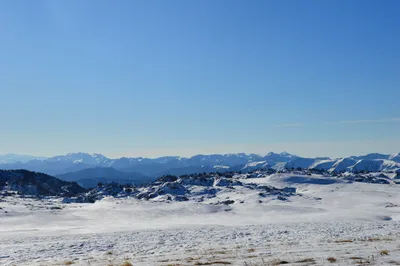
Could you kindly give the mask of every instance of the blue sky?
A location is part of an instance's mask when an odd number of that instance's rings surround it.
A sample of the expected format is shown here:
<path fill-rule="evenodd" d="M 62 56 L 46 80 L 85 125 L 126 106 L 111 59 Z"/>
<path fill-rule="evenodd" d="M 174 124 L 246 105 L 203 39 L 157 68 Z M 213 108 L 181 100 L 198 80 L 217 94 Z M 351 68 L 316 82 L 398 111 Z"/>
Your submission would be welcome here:
<path fill-rule="evenodd" d="M 16 1 L 0 1 L 0 89 L 0 120 L 2 124 L 0 135 L 0 153 L 10 152 L 49 156 L 77 151 L 102 153 L 111 157 L 132 156 L 190 155 L 200 153 L 213 153 L 286 151 L 306 156 L 342 156 L 373 152 L 391 153 L 400 151 L 400 1 L 347 1 L 234 1 L 177 1 L 122 1 Z"/>

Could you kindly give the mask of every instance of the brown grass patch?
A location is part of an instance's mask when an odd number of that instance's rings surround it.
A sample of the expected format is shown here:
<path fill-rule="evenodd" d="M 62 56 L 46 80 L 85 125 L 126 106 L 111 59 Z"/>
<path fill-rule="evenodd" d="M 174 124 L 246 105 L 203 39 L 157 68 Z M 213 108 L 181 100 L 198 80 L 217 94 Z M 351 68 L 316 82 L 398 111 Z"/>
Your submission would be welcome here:
<path fill-rule="evenodd" d="M 65 264 L 63 265 L 71 265 L 75 263 L 72 261 L 67 261 L 63 263 Z"/>
<path fill-rule="evenodd" d="M 127 261 L 123 262 L 120 266 L 133 266 L 133 264 L 131 262 Z"/>
<path fill-rule="evenodd" d="M 338 240 L 334 241 L 334 243 L 351 243 L 354 241 L 352 240 Z"/>
<path fill-rule="evenodd" d="M 348 258 L 356 261 L 354 262 L 358 264 L 360 265 L 364 264 L 368 264 L 372 263 L 368 260 L 360 257 L 355 256 L 353 257 Z"/>
<path fill-rule="evenodd" d="M 231 262 L 223 261 L 215 261 L 213 262 L 203 262 L 205 263 L 199 262 L 197 262 L 193 265 L 217 265 L 215 264 L 219 265 L 217 264 L 224 265 L 228 265 L 232 264 Z"/>
<path fill-rule="evenodd" d="M 393 241 L 393 239 L 388 237 L 371 237 L 370 239 L 369 237 L 366 241 L 370 242 L 385 241 Z"/>
<path fill-rule="evenodd" d="M 251 253 L 255 252 L 255 249 L 254 248 L 250 248 L 246 250 L 248 251 L 247 252 Z"/>
<path fill-rule="evenodd" d="M 332 257 L 328 257 L 327 259 L 330 263 L 334 263 L 338 260 L 336 258 Z"/>
<path fill-rule="evenodd" d="M 389 251 L 387 250 L 381 250 L 380 253 L 381 256 L 385 256 L 389 255 Z"/>

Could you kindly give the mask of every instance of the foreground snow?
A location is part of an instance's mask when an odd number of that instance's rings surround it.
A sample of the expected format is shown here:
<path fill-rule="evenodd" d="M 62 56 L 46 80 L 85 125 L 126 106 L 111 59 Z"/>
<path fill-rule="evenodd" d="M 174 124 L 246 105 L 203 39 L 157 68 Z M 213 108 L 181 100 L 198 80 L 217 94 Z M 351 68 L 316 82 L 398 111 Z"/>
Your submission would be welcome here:
<path fill-rule="evenodd" d="M 398 249 L 399 230 L 400 224 L 396 223 L 380 222 L 344 223 L 298 223 L 242 226 L 235 227 L 215 226 L 207 226 L 160 230 L 145 230 L 110 233 L 98 233 L 60 236 L 22 237 L 23 236 L 2 239 L 2 263 L 22 265 L 36 264 L 45 265 L 62 264 L 71 260 L 78 265 L 106 265 L 109 261 L 113 264 L 119 265 L 125 260 L 131 261 L 135 265 L 193 265 L 196 261 L 200 263 L 222 261 L 236 265 L 260 265 L 281 261 L 295 262 L 309 258 L 321 265 L 325 264 L 328 257 L 334 257 L 340 265 L 349 263 L 353 260 L 375 262 L 379 265 L 384 265 L 393 260 L 400 261 Z M 383 250 L 388 250 L 389 256 L 383 256 L 379 254 Z"/>
<path fill-rule="evenodd" d="M 259 193 L 244 190 L 226 191 L 213 198 L 200 203 L 190 202 L 153 202 L 127 198 L 123 199 L 106 198 L 93 204 L 62 204 L 60 199 L 35 200 L 27 198 L 5 197 L 0 203 L 0 265 L 60 265 L 71 263 L 78 265 L 121 265 L 126 259 L 134 265 L 216 265 L 270 265 L 287 262 L 297 265 L 319 265 L 332 264 L 326 259 L 331 257 L 337 261 L 331 265 L 373 264 L 380 265 L 400 264 L 400 193 L 400 185 L 350 183 L 318 177 L 274 175 L 269 178 L 258 178 L 242 180 L 249 183 L 264 183 L 278 187 L 295 186 L 300 194 L 291 197 L 286 201 L 278 200 L 274 197 L 260 197 Z M 230 205 L 212 204 L 228 198 L 236 202 Z"/>

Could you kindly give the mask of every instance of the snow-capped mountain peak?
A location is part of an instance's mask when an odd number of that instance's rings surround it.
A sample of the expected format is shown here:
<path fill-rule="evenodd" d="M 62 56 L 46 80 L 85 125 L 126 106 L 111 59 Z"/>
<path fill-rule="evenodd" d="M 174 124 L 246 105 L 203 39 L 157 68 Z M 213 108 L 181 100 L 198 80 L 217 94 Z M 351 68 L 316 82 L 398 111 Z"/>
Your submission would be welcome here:
<path fill-rule="evenodd" d="M 396 162 L 400 163 L 400 153 L 395 153 L 391 155 L 390 155 L 388 159 Z"/>

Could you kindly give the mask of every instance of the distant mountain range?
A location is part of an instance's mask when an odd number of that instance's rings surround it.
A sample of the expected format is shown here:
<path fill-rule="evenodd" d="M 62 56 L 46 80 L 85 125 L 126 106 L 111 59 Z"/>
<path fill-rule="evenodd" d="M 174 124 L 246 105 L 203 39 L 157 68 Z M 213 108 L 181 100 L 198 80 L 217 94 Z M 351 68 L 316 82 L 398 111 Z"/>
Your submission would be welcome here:
<path fill-rule="evenodd" d="M 0 164 L 6 164 L 22 162 L 23 163 L 28 162 L 32 160 L 41 160 L 48 159 L 45 157 L 40 157 L 28 155 L 21 155 L 9 153 L 9 154 L 0 155 Z"/>
<path fill-rule="evenodd" d="M 140 173 L 128 172 L 122 172 L 115 169 L 111 167 L 95 167 L 93 168 L 88 168 L 80 171 L 67 173 L 55 176 L 59 179 L 66 181 L 73 182 L 77 182 L 81 186 L 85 188 L 91 188 L 95 187 L 100 183 L 107 184 L 107 183 L 130 184 L 141 185 L 150 182 L 155 178 L 144 175 Z"/>
<path fill-rule="evenodd" d="M 155 158 L 128 158 L 110 159 L 101 154 L 73 153 L 47 158 L 39 158 L 22 155 L 0 155 L 0 169 L 24 169 L 49 174 L 67 181 L 75 181 L 85 187 L 93 186 L 96 182 L 108 182 L 112 181 L 137 184 L 150 181 L 160 176 L 167 174 L 179 175 L 205 172 L 248 171 L 271 168 L 277 170 L 288 168 L 303 168 L 318 169 L 333 172 L 354 172 L 365 171 L 378 172 L 400 171 L 400 153 L 389 155 L 374 153 L 362 156 L 354 156 L 333 159 L 328 157 L 316 158 L 306 158 L 290 154 L 286 152 L 278 153 L 271 152 L 265 155 L 239 153 L 233 154 L 198 155 L 191 157 L 170 156 Z"/>

